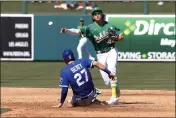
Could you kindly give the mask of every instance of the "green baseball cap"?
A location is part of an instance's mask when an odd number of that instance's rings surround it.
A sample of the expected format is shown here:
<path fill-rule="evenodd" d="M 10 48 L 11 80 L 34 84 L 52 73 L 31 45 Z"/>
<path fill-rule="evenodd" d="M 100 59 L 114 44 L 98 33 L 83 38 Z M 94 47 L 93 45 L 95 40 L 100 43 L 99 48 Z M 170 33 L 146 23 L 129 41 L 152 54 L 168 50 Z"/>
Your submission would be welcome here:
<path fill-rule="evenodd" d="M 84 21 L 84 19 L 82 18 L 80 18 L 80 21 Z"/>
<path fill-rule="evenodd" d="M 97 13 L 103 14 L 102 13 L 104 12 L 98 7 L 96 7 L 92 9 L 92 15 L 96 14 Z"/>

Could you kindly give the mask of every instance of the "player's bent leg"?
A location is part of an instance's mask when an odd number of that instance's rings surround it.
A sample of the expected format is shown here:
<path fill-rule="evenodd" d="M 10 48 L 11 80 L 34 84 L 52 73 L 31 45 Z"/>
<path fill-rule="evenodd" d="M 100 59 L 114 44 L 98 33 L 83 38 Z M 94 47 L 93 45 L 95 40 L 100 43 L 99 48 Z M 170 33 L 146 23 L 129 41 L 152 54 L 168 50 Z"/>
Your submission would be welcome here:
<path fill-rule="evenodd" d="M 116 49 L 112 49 L 109 53 L 109 55 L 107 59 L 107 65 L 109 70 L 115 75 L 116 75 L 116 70 L 117 60 L 118 56 L 117 51 Z M 110 80 L 112 81 L 110 82 L 111 84 L 112 92 L 112 96 L 110 100 L 106 102 L 108 102 L 108 104 L 118 104 L 118 100 L 120 96 L 120 91 L 118 81 L 116 76 L 115 81 Z"/>
<path fill-rule="evenodd" d="M 99 62 L 105 66 L 107 66 L 106 59 L 107 61 L 107 55 L 109 55 L 105 53 L 103 54 L 97 54 L 97 56 L 98 62 Z M 104 81 L 105 85 L 108 85 L 106 86 L 110 87 L 110 80 L 107 74 L 108 73 L 103 72 L 105 71 L 100 70 L 100 73 Z"/>
<path fill-rule="evenodd" d="M 79 44 L 81 43 L 79 43 L 77 47 L 78 59 L 81 59 L 82 57 L 82 48 Z"/>
<path fill-rule="evenodd" d="M 89 96 L 83 98 L 79 98 L 81 99 L 77 101 L 77 105 L 80 106 L 87 106 L 95 102 L 97 95 L 96 90 L 92 91 L 89 95 Z"/>
<path fill-rule="evenodd" d="M 72 105 L 72 107 L 76 107 L 77 105 L 77 100 L 75 95 L 74 94 L 70 100 L 68 100 L 68 103 Z"/>
<path fill-rule="evenodd" d="M 77 47 L 78 57 L 78 59 L 81 59 L 82 57 L 83 48 L 87 41 L 87 38 L 83 37 L 85 38 L 81 38 L 79 41 L 79 43 Z"/>
<path fill-rule="evenodd" d="M 98 94 L 99 96 L 102 92 L 103 91 L 97 88 L 95 88 L 97 96 Z"/>
<path fill-rule="evenodd" d="M 86 45 L 84 45 L 83 49 L 84 49 L 89 58 L 89 59 L 94 60 L 96 59 L 90 54 L 90 52 L 88 50 Z"/>
<path fill-rule="evenodd" d="M 87 55 L 88 55 L 89 59 L 95 60 L 95 59 L 90 53 L 87 48 L 86 44 L 88 39 L 86 37 L 82 37 L 84 38 L 81 38 L 79 43 L 81 44 L 79 44 L 81 49 L 82 49 L 82 52 L 84 50 Z"/>
<path fill-rule="evenodd" d="M 100 70 L 100 73 L 103 79 L 106 86 L 110 87 L 110 80 L 107 74 L 108 73 L 103 72 L 105 71 Z"/>
<path fill-rule="evenodd" d="M 111 81 L 112 95 L 110 99 L 110 100 L 107 101 L 108 104 L 118 104 L 120 95 L 120 91 L 118 90 L 120 90 L 118 84 L 117 85 L 117 80 L 116 78 L 113 82 L 111 79 Z"/>

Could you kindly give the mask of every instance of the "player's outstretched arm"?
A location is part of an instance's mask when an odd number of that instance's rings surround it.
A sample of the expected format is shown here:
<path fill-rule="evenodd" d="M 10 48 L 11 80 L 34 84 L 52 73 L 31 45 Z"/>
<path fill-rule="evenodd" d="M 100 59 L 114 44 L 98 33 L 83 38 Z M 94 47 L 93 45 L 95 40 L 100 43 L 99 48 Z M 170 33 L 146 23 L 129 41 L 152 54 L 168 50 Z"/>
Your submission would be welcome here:
<path fill-rule="evenodd" d="M 93 66 L 95 66 L 100 69 L 107 73 L 108 74 L 110 79 L 115 80 L 114 75 L 102 64 L 97 61 L 94 61 L 93 64 Z"/>
<path fill-rule="evenodd" d="M 65 28 L 61 28 L 60 33 L 67 33 L 73 35 L 80 35 L 80 30 L 78 29 L 73 28 L 69 29 Z"/>
<path fill-rule="evenodd" d="M 63 104 L 67 96 L 68 91 L 68 87 L 62 87 L 61 94 L 60 103 L 59 101 L 58 105 L 52 107 L 58 107 L 58 108 L 62 107 Z"/>

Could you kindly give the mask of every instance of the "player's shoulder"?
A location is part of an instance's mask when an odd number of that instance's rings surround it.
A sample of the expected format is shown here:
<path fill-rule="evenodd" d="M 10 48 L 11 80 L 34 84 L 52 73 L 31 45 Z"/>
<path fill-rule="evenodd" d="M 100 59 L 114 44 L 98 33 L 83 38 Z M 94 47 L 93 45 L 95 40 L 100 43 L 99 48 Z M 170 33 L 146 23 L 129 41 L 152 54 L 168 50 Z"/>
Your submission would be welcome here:
<path fill-rule="evenodd" d="M 76 63 L 84 63 L 85 59 L 86 58 L 80 58 L 82 59 L 78 59 L 77 58 Z"/>
<path fill-rule="evenodd" d="M 118 31 L 120 31 L 120 30 L 115 24 L 111 23 L 108 22 L 108 27 L 111 27 Z"/>
<path fill-rule="evenodd" d="M 87 28 L 87 26 L 85 25 L 81 27 L 83 28 L 80 28 L 86 30 Z"/>
<path fill-rule="evenodd" d="M 90 27 L 94 25 L 94 24 L 95 23 L 92 23 L 86 26 Z"/>
<path fill-rule="evenodd" d="M 62 75 L 67 74 L 69 68 L 67 64 L 66 66 L 62 68 L 60 72 Z"/>
<path fill-rule="evenodd" d="M 92 31 L 98 26 L 94 23 L 92 23 L 87 26 L 87 30 Z"/>
<path fill-rule="evenodd" d="M 91 28 L 95 26 L 95 23 L 92 23 L 88 25 L 87 28 Z"/>
<path fill-rule="evenodd" d="M 83 25 L 83 28 L 87 28 L 88 26 L 87 25 Z"/>
<path fill-rule="evenodd" d="M 82 59 L 78 59 L 77 62 L 78 63 L 80 63 L 84 65 L 89 59 L 85 58 L 80 58 Z"/>

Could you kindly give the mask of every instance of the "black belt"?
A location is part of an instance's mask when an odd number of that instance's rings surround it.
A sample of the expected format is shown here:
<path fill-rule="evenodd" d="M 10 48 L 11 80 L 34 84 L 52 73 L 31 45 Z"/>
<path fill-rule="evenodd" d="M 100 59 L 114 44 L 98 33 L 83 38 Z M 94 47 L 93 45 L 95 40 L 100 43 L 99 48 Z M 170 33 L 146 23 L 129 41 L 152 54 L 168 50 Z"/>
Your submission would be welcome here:
<path fill-rule="evenodd" d="M 116 47 L 114 46 L 111 47 L 105 50 L 100 51 L 96 51 L 97 54 L 105 53 L 110 51 L 112 49 Z"/>

